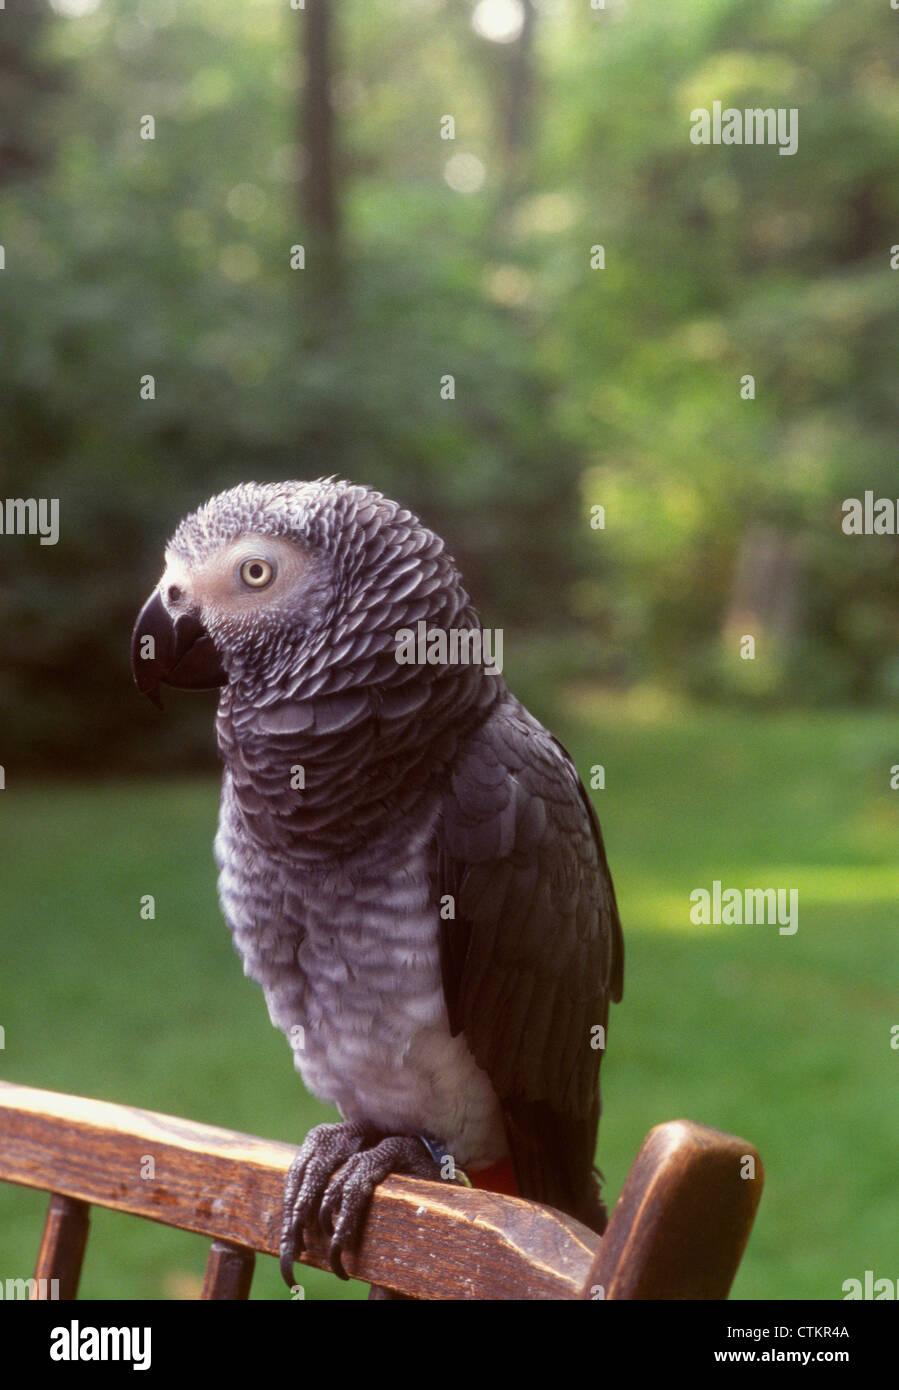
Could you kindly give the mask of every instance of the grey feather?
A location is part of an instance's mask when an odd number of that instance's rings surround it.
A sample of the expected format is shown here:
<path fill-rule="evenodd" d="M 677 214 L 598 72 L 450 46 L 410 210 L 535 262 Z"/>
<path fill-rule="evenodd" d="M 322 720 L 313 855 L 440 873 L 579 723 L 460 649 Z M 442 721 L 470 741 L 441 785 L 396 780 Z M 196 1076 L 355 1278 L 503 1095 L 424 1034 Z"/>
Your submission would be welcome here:
<path fill-rule="evenodd" d="M 221 904 L 247 973 L 262 985 L 273 1022 L 287 1033 L 306 1084 L 350 1119 L 363 1119 L 395 1133 L 428 1132 L 448 1146 L 458 1163 L 478 1168 L 511 1154 L 521 1191 L 599 1225 L 592 1167 L 599 1111 L 598 1076 L 602 1053 L 591 1047 L 591 1028 L 607 1023 L 609 1002 L 621 996 L 622 934 L 598 823 L 568 754 L 482 665 L 402 665 L 396 659 L 397 632 L 423 621 L 431 627 L 476 629 L 480 624 L 444 543 L 407 511 L 369 489 L 330 479 L 313 483 L 247 484 L 213 499 L 179 526 L 169 551 L 196 572 L 224 547 L 247 534 L 285 538 L 305 557 L 302 587 L 286 608 L 279 600 L 240 617 L 206 608 L 201 615 L 227 672 L 216 727 L 225 773 L 216 848 Z M 442 920 L 439 907 L 448 894 L 455 902 L 455 920 Z M 306 785 L 294 787 L 290 771 L 300 765 Z"/>

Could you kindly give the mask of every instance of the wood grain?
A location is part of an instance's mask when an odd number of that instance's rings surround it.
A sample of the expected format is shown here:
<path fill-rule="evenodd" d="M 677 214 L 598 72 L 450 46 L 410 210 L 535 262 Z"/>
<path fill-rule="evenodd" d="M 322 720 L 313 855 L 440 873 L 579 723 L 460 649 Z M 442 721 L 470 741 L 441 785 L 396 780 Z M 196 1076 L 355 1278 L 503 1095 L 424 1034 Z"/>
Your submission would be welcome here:
<path fill-rule="evenodd" d="M 255 1263 L 255 1255 L 253 1251 L 224 1240 L 215 1240 L 212 1245 L 207 1263 L 201 1297 L 204 1301 L 248 1300 Z"/>
<path fill-rule="evenodd" d="M 40 1300 L 43 1292 L 48 1299 L 54 1295 L 61 1300 L 72 1300 L 76 1298 L 89 1227 L 89 1207 L 84 1202 L 55 1192 L 51 1197 L 36 1264 L 34 1277 L 36 1281 L 34 1298 Z"/>
<path fill-rule="evenodd" d="M 343 1256 L 347 1273 L 378 1287 L 375 1300 L 398 1294 L 417 1299 L 547 1300 L 726 1299 L 751 1229 L 765 1177 L 760 1157 L 748 1141 L 689 1121 L 674 1121 L 652 1129 L 633 1164 L 602 1240 L 577 1222 L 540 1204 L 453 1185 L 390 1177 L 376 1190 L 360 1250 Z M 202 1295 L 206 1299 L 246 1299 L 256 1252 L 277 1255 L 284 1178 L 295 1152 L 292 1146 L 143 1110 L 0 1082 L 0 1180 L 53 1192 L 37 1266 L 38 1277 L 61 1279 L 60 1297 L 75 1297 L 91 1203 L 209 1236 L 213 1240 Z M 304 1263 L 328 1270 L 326 1238 L 308 1232 L 308 1249 L 294 1271 L 300 1286 Z"/>
<path fill-rule="evenodd" d="M 269 1255 L 277 1254 L 284 1177 L 296 1150 L 292 1146 L 143 1110 L 0 1082 L 0 1180 L 42 1189 L 195 1232 Z M 578 1299 L 599 1245 L 599 1237 L 575 1221 L 539 1204 L 460 1187 L 391 1176 L 377 1188 L 360 1250 L 343 1258 L 347 1272 L 364 1281 L 423 1299 Z M 308 1251 L 296 1266 L 297 1283 L 302 1283 L 302 1263 L 328 1269 L 325 1238 L 310 1234 Z"/>
<path fill-rule="evenodd" d="M 651 1130 L 625 1182 L 584 1290 L 584 1299 L 631 1300 L 645 1299 L 718 1300 L 727 1297 L 751 1229 L 764 1183 L 764 1169 L 756 1148 L 741 1138 L 688 1121 L 672 1121 Z"/>

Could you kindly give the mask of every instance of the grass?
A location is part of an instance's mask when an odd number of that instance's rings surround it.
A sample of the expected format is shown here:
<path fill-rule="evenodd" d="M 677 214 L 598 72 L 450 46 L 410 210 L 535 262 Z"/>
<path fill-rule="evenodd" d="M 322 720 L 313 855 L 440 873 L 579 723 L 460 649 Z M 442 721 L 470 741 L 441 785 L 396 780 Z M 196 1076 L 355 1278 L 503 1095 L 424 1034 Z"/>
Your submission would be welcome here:
<path fill-rule="evenodd" d="M 666 1118 L 690 1118 L 744 1135 L 759 1147 L 767 1167 L 766 1195 L 732 1295 L 737 1299 L 839 1298 L 849 1277 L 897 1277 L 894 1234 L 899 1227 L 897 1068 L 890 1030 L 899 1020 L 899 954 L 896 949 L 898 793 L 889 790 L 889 768 L 899 760 L 894 719 L 878 714 L 749 715 L 683 707 L 650 694 L 615 700 L 586 688 L 570 690 L 552 722 L 582 769 L 603 763 L 607 787 L 596 794 L 628 943 L 624 1003 L 612 1012 L 599 1157 L 614 1197 L 648 1128 Z M 3 794 L 0 1024 L 5 1028 L 4 1079 L 117 1101 L 290 1141 L 333 1112 L 307 1096 L 256 987 L 244 980 L 218 912 L 211 850 L 218 796 L 216 783 L 202 780 L 146 783 L 9 785 Z M 96 1210 L 82 1284 L 85 1298 L 187 1298 L 199 1291 L 208 1244 L 205 1240 Z M 775 926 L 692 926 L 689 894 L 716 879 L 726 886 L 799 888 L 799 932 L 782 937 Z M 0 1186 L 0 1279 L 29 1274 L 47 1199 L 23 1189 Z M 361 1297 L 365 1288 L 307 1270 L 303 1277 L 308 1298 Z M 273 1260 L 259 1258 L 253 1297 L 286 1298 Z M 139 915 L 143 894 L 156 897 L 155 921 Z"/>

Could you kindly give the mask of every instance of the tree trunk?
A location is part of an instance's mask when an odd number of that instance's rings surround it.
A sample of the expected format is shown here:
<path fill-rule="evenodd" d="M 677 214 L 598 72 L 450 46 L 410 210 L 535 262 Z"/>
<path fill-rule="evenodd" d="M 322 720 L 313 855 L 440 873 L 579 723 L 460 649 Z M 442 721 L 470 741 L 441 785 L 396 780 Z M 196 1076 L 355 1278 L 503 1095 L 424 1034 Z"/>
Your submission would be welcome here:
<path fill-rule="evenodd" d="M 15 8 L 0 10 L 0 185 L 14 183 L 41 173 L 51 161 L 53 150 L 44 125 L 46 99 L 62 88 L 61 70 L 40 55 L 40 41 L 47 22 L 46 6 L 38 0 L 17 0 Z"/>
<path fill-rule="evenodd" d="M 305 166 L 300 186 L 301 214 L 307 229 L 307 272 L 312 283 L 334 308 L 339 293 L 340 271 L 340 219 L 336 167 L 335 121 L 332 98 L 334 71 L 334 20 L 331 0 L 308 0 L 305 15 L 305 55 L 303 96 L 301 114 L 301 139 L 305 154 Z"/>
<path fill-rule="evenodd" d="M 507 165 L 506 181 L 508 193 L 514 195 L 526 180 L 535 89 L 536 85 L 533 60 L 536 17 L 533 0 L 523 0 L 524 23 L 518 38 L 510 45 L 508 79 L 503 116 L 503 143 Z"/>

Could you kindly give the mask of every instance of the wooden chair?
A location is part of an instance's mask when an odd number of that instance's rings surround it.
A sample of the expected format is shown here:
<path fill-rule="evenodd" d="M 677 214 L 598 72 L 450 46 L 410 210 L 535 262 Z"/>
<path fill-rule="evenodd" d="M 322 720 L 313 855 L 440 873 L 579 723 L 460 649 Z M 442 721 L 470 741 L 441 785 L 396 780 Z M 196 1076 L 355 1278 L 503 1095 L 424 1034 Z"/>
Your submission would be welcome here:
<path fill-rule="evenodd" d="M 574 1220 L 540 1204 L 455 1186 L 391 1176 L 377 1188 L 360 1251 L 343 1259 L 348 1274 L 363 1281 L 418 1299 L 726 1299 L 751 1228 L 763 1184 L 763 1166 L 756 1150 L 742 1139 L 687 1121 L 673 1121 L 651 1129 L 629 1173 L 602 1239 Z M 30 1297 L 48 1297 L 56 1279 L 59 1299 L 75 1299 L 88 1232 L 91 1203 L 208 1236 L 212 1241 L 201 1298 L 247 1299 L 257 1252 L 277 1256 L 283 1182 L 295 1150 L 292 1146 L 138 1109 L 0 1082 L 0 1179 L 52 1193 Z M 326 1241 L 310 1234 L 303 1262 L 327 1270 Z"/>

